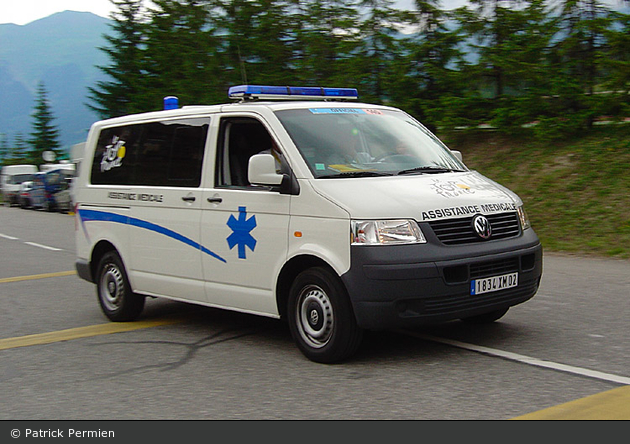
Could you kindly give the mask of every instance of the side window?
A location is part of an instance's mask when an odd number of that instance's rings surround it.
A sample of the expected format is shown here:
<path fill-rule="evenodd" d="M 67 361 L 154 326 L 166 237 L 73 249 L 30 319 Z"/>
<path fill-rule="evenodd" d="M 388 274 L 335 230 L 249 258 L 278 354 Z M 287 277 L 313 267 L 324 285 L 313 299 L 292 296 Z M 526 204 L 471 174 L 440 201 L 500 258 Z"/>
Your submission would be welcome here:
<path fill-rule="evenodd" d="M 261 122 L 253 118 L 224 118 L 221 122 L 217 150 L 217 156 L 216 187 L 252 187 L 247 178 L 248 163 L 251 156 L 261 152 L 271 152 L 273 140 L 269 133 Z"/>
<path fill-rule="evenodd" d="M 102 130 L 99 136 L 93 159 L 91 173 L 91 183 L 101 185 L 131 185 L 132 179 L 135 167 L 135 158 L 137 155 L 139 142 L 143 127 L 142 125 L 129 125 L 120 127 L 108 128 Z"/>
<path fill-rule="evenodd" d="M 133 125 L 106 129 L 101 132 L 92 166 L 92 184 L 191 187 L 200 186 L 204 150 L 209 126 L 209 118 L 199 118 L 197 119 L 173 120 Z"/>

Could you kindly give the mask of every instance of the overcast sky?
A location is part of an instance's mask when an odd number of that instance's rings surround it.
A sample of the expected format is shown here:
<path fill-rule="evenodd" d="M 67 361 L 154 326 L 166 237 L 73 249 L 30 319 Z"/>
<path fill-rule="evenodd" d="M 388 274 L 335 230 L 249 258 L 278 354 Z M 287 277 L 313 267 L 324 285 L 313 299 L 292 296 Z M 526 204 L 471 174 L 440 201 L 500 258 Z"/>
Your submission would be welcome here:
<path fill-rule="evenodd" d="M 0 24 L 9 23 L 13 23 L 19 25 L 23 25 L 48 16 L 54 13 L 67 10 L 78 11 L 88 11 L 103 17 L 109 17 L 110 12 L 115 9 L 110 0 L 2 0 L 2 5 L 0 8 Z M 451 8 L 453 4 L 458 6 L 464 3 L 465 0 L 442 0 L 443 7 L 447 8 Z M 394 2 L 403 8 L 410 8 L 414 0 L 398 0 Z"/>

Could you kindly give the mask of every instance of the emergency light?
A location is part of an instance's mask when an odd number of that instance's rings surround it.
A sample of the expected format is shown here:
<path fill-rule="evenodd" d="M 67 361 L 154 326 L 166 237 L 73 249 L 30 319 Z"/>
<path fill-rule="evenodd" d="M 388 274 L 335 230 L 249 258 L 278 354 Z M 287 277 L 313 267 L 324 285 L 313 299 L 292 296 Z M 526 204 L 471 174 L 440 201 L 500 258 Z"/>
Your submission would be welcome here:
<path fill-rule="evenodd" d="M 230 99 L 253 100 L 257 99 L 278 100 L 356 100 L 358 97 L 357 89 L 353 88 L 306 87 L 276 86 L 254 85 L 240 85 L 229 88 L 228 95 Z"/>

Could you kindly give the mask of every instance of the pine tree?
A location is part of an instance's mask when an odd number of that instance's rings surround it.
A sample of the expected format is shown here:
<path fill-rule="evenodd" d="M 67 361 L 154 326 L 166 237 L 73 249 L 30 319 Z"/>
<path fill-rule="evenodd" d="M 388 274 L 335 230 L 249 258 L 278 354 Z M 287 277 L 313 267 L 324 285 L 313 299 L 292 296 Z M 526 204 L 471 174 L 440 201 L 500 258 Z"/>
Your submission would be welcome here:
<path fill-rule="evenodd" d="M 148 11 L 149 22 L 146 28 L 146 44 L 143 52 L 145 73 L 144 80 L 149 86 L 140 100 L 143 108 L 151 110 L 161 109 L 163 97 L 171 95 L 177 96 L 181 105 L 210 104 L 225 100 L 224 73 L 217 53 L 218 43 L 210 17 L 211 9 L 207 7 L 206 2 L 198 0 L 158 0 L 151 2 L 156 6 Z"/>
<path fill-rule="evenodd" d="M 466 76 L 466 64 L 462 52 L 459 48 L 462 39 L 457 29 L 452 29 L 448 24 L 450 15 L 440 7 L 440 0 L 416 0 L 410 23 L 417 31 L 406 40 L 407 50 L 405 61 L 407 71 L 403 77 L 398 74 L 396 101 L 403 107 L 411 112 L 431 129 L 435 131 L 438 124 L 449 126 L 455 125 L 464 101 L 465 91 L 469 86 L 469 77 L 460 82 L 461 77 Z M 452 107 L 453 100 L 459 102 L 459 106 Z"/>
<path fill-rule="evenodd" d="M 610 10 L 596 0 L 565 0 L 560 3 L 559 17 L 561 25 L 558 42 L 554 48 L 554 81 L 550 84 L 551 94 L 555 99 L 556 116 L 550 123 L 561 130 L 560 135 L 590 128 L 596 116 L 601 113 L 603 104 L 606 98 L 594 94 L 598 85 L 604 81 L 602 56 L 608 46 L 606 31 L 612 24 Z"/>
<path fill-rule="evenodd" d="M 54 117 L 47 96 L 48 94 L 43 82 L 40 82 L 37 88 L 35 109 L 32 115 L 33 119 L 33 130 L 30 134 L 30 138 L 28 142 L 32 149 L 33 162 L 38 165 L 43 163 L 42 153 L 45 151 L 53 151 L 57 156 L 60 145 L 58 140 L 59 134 L 57 127 L 53 123 Z"/>
<path fill-rule="evenodd" d="M 355 55 L 360 42 L 357 33 L 359 26 L 359 20 L 356 0 L 308 0 L 297 2 L 299 6 L 294 17 L 296 40 L 296 47 L 294 61 L 297 72 L 301 82 L 312 85 L 325 86 L 344 86 L 356 80 L 350 67 L 352 63 L 351 58 Z"/>
<path fill-rule="evenodd" d="M 143 111 L 142 105 L 138 102 L 144 92 L 142 63 L 143 59 L 142 48 L 144 43 L 145 27 L 143 16 L 142 0 L 110 0 L 119 9 L 112 14 L 111 35 L 107 34 L 103 36 L 110 46 L 98 48 L 105 53 L 111 61 L 110 65 L 97 67 L 111 79 L 96 82 L 96 88 L 89 87 L 89 97 L 92 102 L 87 105 L 103 118 L 126 115 L 134 112 Z"/>
<path fill-rule="evenodd" d="M 221 36 L 218 40 L 218 55 L 223 68 L 224 89 L 221 97 L 223 101 L 227 87 L 239 84 L 263 84 L 284 85 L 293 84 L 295 79 L 293 55 L 295 39 L 293 15 L 295 8 L 292 1 L 275 0 L 244 0 L 228 1 L 218 0 L 216 12 L 211 18 L 217 34 Z"/>
<path fill-rule="evenodd" d="M 34 155 L 32 150 L 30 150 L 27 142 L 26 142 L 22 133 L 17 133 L 14 138 L 14 142 L 12 152 L 12 164 L 36 164 L 38 160 L 38 156 Z M 42 156 L 39 156 L 40 161 Z"/>
<path fill-rule="evenodd" d="M 391 102 L 394 98 L 391 90 L 397 79 L 391 76 L 395 68 L 396 61 L 401 59 L 404 55 L 403 39 L 400 38 L 400 28 L 410 19 L 409 15 L 394 8 L 392 0 L 361 0 L 359 4 L 364 16 L 360 24 L 357 49 L 347 67 L 351 70 L 354 83 L 350 86 L 356 86 L 359 90 L 363 101 L 380 103 Z"/>
<path fill-rule="evenodd" d="M 492 122 L 500 131 L 513 133 L 520 131 L 534 121 L 546 115 L 549 110 L 548 101 L 541 99 L 549 95 L 549 85 L 553 80 L 550 75 L 552 68 L 549 55 L 552 40 L 558 31 L 557 18 L 550 14 L 544 0 L 530 0 L 520 3 L 518 8 L 503 10 L 503 20 L 510 22 L 507 28 L 513 29 L 503 40 L 496 53 L 500 56 L 497 63 L 501 65 L 504 71 L 504 93 L 495 104 Z"/>
<path fill-rule="evenodd" d="M 613 21 L 613 25 L 606 30 L 606 36 L 608 43 L 608 49 L 602 56 L 602 66 L 608 73 L 606 81 L 603 85 L 606 91 L 606 106 L 604 113 L 608 115 L 613 115 L 619 117 L 626 117 L 630 115 L 630 14 L 626 14 L 619 11 L 613 11 L 610 16 Z"/>
<path fill-rule="evenodd" d="M 9 146 L 8 139 L 5 133 L 0 133 L 0 166 L 5 165 L 7 165 L 11 155 Z"/>

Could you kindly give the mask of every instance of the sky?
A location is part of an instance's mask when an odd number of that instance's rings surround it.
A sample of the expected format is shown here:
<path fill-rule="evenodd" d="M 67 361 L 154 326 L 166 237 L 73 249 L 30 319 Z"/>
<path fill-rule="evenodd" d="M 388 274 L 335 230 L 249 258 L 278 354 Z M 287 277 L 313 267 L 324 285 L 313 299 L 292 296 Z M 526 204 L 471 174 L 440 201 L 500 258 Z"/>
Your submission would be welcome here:
<path fill-rule="evenodd" d="M 83 12 L 91 12 L 97 15 L 108 18 L 111 12 L 117 8 L 108 0 L 1 0 L 0 13 L 0 24 L 12 23 L 19 25 L 24 25 L 31 22 L 48 16 L 54 13 L 67 10 Z M 409 8 L 413 4 L 413 0 L 397 0 L 396 3 L 402 7 Z M 464 0 L 443 0 L 442 4 L 446 7 L 451 3 Z"/>
<path fill-rule="evenodd" d="M 116 7 L 108 0 L 1 0 L 0 13 L 0 24 L 12 23 L 19 25 L 24 25 L 31 22 L 48 16 L 57 12 L 68 10 L 83 12 L 90 12 L 103 17 L 108 17 L 110 13 Z"/>

